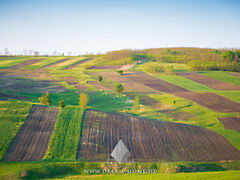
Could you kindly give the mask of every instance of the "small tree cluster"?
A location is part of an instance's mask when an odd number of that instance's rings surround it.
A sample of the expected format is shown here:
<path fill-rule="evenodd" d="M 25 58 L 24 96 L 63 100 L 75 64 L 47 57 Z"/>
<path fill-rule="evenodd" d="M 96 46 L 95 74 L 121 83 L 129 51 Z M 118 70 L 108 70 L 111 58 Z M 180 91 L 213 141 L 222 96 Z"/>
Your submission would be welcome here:
<path fill-rule="evenodd" d="M 98 80 L 100 83 L 103 79 L 102 76 L 98 76 Z"/>
<path fill-rule="evenodd" d="M 59 102 L 59 106 L 62 110 L 63 106 L 64 108 L 65 106 L 64 100 L 60 100 Z"/>
<path fill-rule="evenodd" d="M 116 71 L 121 75 L 123 74 L 123 71 L 121 70 Z"/>
<path fill-rule="evenodd" d="M 47 105 L 51 105 L 50 93 L 49 95 L 48 91 L 47 93 L 42 95 L 42 96 L 38 98 L 41 104 Z"/>

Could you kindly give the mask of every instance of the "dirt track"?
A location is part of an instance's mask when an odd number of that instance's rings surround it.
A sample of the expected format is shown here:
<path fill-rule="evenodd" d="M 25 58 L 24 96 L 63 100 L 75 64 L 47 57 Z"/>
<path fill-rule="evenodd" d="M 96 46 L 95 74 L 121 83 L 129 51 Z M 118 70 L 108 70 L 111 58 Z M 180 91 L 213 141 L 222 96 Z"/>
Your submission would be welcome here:
<path fill-rule="evenodd" d="M 34 64 L 40 61 L 41 60 L 43 59 L 33 59 L 31 60 L 27 60 L 17 65 L 12 66 L 7 68 L 8 69 L 20 69 L 26 66 Z"/>
<path fill-rule="evenodd" d="M 4 158 L 5 161 L 29 161 L 38 160 L 42 159 L 46 151 L 52 134 L 54 130 L 54 126 L 58 116 L 59 109 L 57 108 L 52 108 L 34 105 L 31 109 L 30 113 L 24 125 L 23 125 L 11 144 Z"/>
<path fill-rule="evenodd" d="M 99 112 L 99 111 L 88 110 L 85 115 L 83 120 L 85 124 L 83 135 L 81 138 L 81 147 L 78 154 L 82 155 L 76 158 L 80 159 L 94 161 L 105 161 L 110 158 L 110 154 L 120 139 L 124 142 L 131 154 L 129 160 L 142 161 L 146 162 L 155 161 L 202 161 L 206 162 L 228 160 L 240 160 L 240 152 L 228 141 L 221 135 L 211 130 L 189 125 L 145 119 L 141 118 L 116 114 Z"/>
<path fill-rule="evenodd" d="M 199 104 L 207 107 L 215 111 L 220 112 L 240 112 L 240 103 L 235 102 L 228 99 L 222 96 L 213 93 L 207 92 L 199 93 L 201 92 L 192 92 L 188 90 L 170 83 L 152 76 L 147 74 L 143 72 L 137 72 L 133 73 L 129 73 L 123 76 L 133 81 L 142 83 L 147 86 L 158 91 L 172 94 L 177 96 L 182 97 L 195 102 Z"/>
<path fill-rule="evenodd" d="M 93 59 L 94 58 L 88 58 L 86 59 L 85 59 L 76 63 L 69 66 L 64 69 L 72 69 L 79 65 L 89 61 Z"/>
<path fill-rule="evenodd" d="M 218 90 L 240 90 L 240 86 L 239 86 L 229 83 L 217 80 L 207 76 L 201 74 L 195 73 L 196 74 L 180 75 L 186 78 L 190 79 L 196 82 L 200 83 L 204 85 L 212 88 Z"/>
<path fill-rule="evenodd" d="M 219 118 L 220 121 L 226 129 L 230 129 L 235 130 L 239 132 L 240 132 L 240 118 L 234 117 L 229 117 L 225 118 Z"/>

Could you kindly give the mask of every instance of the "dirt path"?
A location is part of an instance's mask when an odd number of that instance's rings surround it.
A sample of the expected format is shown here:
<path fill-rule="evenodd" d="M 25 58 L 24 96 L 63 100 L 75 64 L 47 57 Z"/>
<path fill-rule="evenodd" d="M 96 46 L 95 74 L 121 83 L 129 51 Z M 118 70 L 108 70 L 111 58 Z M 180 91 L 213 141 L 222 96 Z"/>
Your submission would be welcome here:
<path fill-rule="evenodd" d="M 58 108 L 47 107 L 34 105 L 31 109 L 30 113 L 24 125 L 23 125 L 11 144 L 4 158 L 5 161 L 26 161 L 41 160 L 46 152 L 51 136 L 54 130 L 54 126 L 58 116 L 59 110 Z"/>
<path fill-rule="evenodd" d="M 76 63 L 69 66 L 64 69 L 72 69 L 78 66 L 79 65 L 92 60 L 95 58 L 88 58 L 86 59 L 85 59 Z"/>
<path fill-rule="evenodd" d="M 239 86 L 229 83 L 217 80 L 213 78 L 203 75 L 201 74 L 196 73 L 192 74 L 183 75 L 179 74 L 180 75 L 183 77 L 187 78 L 196 82 L 200 83 L 204 85 L 212 88 L 218 90 L 240 90 L 240 86 Z"/>
<path fill-rule="evenodd" d="M 7 68 L 8 69 L 20 69 L 26 66 L 34 64 L 42 60 L 43 59 L 33 59 L 31 60 L 27 60 L 17 65 L 12 66 Z"/>
<path fill-rule="evenodd" d="M 110 155 L 112 151 L 120 139 L 124 142 L 131 154 L 129 160 L 148 162 L 155 161 L 202 161 L 207 162 L 229 160 L 240 160 L 240 152 L 227 140 L 219 134 L 211 130 L 194 126 L 183 124 L 168 122 L 152 120 L 130 116 L 120 115 L 122 114 L 106 113 L 92 110 L 88 110 L 84 117 L 85 126 L 83 135 L 80 141 L 82 145 L 80 150 L 81 157 L 76 157 L 79 159 L 95 161 L 106 161 L 111 158 Z"/>
<path fill-rule="evenodd" d="M 192 92 L 188 90 L 170 83 L 152 76 L 147 74 L 143 72 L 136 72 L 132 73 L 129 73 L 124 75 L 124 77 L 128 78 L 133 81 L 142 83 L 147 86 L 158 91 L 172 94 L 195 102 L 211 109 L 218 112 L 240 112 L 240 103 L 235 102 L 228 99 L 222 96 L 213 93 L 207 92 L 199 93 L 201 92 Z"/>

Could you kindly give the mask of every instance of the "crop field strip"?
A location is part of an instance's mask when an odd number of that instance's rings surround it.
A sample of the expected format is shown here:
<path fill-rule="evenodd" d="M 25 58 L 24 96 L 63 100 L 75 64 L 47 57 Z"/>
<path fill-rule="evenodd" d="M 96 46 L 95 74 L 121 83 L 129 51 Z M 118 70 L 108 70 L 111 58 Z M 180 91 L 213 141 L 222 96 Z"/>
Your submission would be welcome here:
<path fill-rule="evenodd" d="M 89 68 L 86 69 L 101 69 L 105 70 L 103 69 L 107 70 L 111 70 L 115 69 L 116 70 L 121 68 L 123 66 L 118 66 L 108 65 L 104 65 L 100 66 L 101 65 L 97 66 L 93 66 Z"/>
<path fill-rule="evenodd" d="M 105 161 L 110 158 L 110 155 L 120 138 L 121 138 L 131 153 L 129 160 L 133 159 L 137 161 L 197 161 L 210 161 L 233 160 L 240 160 L 240 152 L 228 141 L 221 135 L 211 130 L 194 126 L 169 122 L 159 121 L 111 113 L 105 113 L 93 110 L 89 110 L 85 113 L 84 120 L 85 125 L 83 135 L 81 138 L 81 143 L 82 147 L 78 150 L 78 159 L 97 161 Z"/>
<path fill-rule="evenodd" d="M 78 147 L 81 130 L 81 127 L 83 112 L 80 108 L 76 107 L 66 107 L 62 109 L 57 121 L 54 132 L 51 139 L 48 151 L 47 152 L 45 157 L 49 159 L 76 159 L 76 155 Z"/>
<path fill-rule="evenodd" d="M 181 75 L 181 73 L 178 73 L 178 75 L 180 75 L 184 77 L 199 83 L 204 84 L 204 85 L 212 88 L 218 90 L 240 90 L 240 86 L 238 86 L 234 84 L 229 83 L 217 80 L 207 76 L 197 73 L 189 74 L 185 74 Z"/>
<path fill-rule="evenodd" d="M 4 101 L 0 101 L 0 160 L 2 159 L 8 148 L 13 139 L 23 124 L 29 113 L 31 108 L 31 104 L 27 103 L 20 102 Z"/>
<path fill-rule="evenodd" d="M 182 97 L 195 102 L 211 109 L 218 112 L 240 112 L 240 103 L 235 102 L 228 99 L 222 96 L 209 92 L 193 92 L 179 86 L 170 83 L 161 79 L 154 77 L 143 72 L 134 72 L 136 73 L 131 73 L 124 75 L 126 77 L 133 81 L 139 82 L 143 84 L 161 92 L 169 93 L 177 96 Z"/>
<path fill-rule="evenodd" d="M 22 127 L 19 132 L 13 140 L 7 152 L 4 157 L 4 161 L 29 161 L 38 160 L 42 159 L 47 149 L 49 142 L 51 136 L 53 132 L 55 123 L 58 116 L 59 108 L 48 107 L 33 105 L 25 123 Z"/>
<path fill-rule="evenodd" d="M 226 129 L 236 130 L 236 131 L 240 132 L 240 118 L 236 117 L 227 117 L 225 118 L 219 118 L 220 121 Z"/>
<path fill-rule="evenodd" d="M 111 91 L 111 89 L 109 87 L 105 86 L 99 82 L 95 81 L 88 81 L 88 84 L 92 85 L 97 89 L 103 91 Z"/>
<path fill-rule="evenodd" d="M 27 60 L 19 64 L 9 67 L 7 68 L 10 69 L 20 69 L 25 67 L 26 66 L 34 64 L 42 60 L 43 59 L 30 59 L 32 60 Z"/>
<path fill-rule="evenodd" d="M 79 65 L 92 60 L 95 58 L 86 58 L 88 59 L 84 59 L 70 65 L 64 68 L 65 69 L 72 69 L 78 66 Z"/>
<path fill-rule="evenodd" d="M 66 61 L 70 59 L 71 58 L 63 58 L 65 59 L 61 59 L 57 61 L 46 65 L 40 68 L 45 69 L 51 67 L 55 65 Z"/>

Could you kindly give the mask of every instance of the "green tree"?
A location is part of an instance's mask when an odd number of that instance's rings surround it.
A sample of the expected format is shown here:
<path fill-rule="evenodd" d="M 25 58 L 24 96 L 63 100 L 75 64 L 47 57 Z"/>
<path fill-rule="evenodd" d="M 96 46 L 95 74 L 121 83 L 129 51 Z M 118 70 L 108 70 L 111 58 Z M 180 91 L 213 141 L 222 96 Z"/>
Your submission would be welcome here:
<path fill-rule="evenodd" d="M 88 102 L 88 95 L 84 93 L 81 93 L 79 99 L 79 104 L 80 106 L 83 110 L 86 109 Z"/>
<path fill-rule="evenodd" d="M 44 101 L 46 105 L 51 105 L 51 101 L 50 94 L 47 92 L 44 97 Z"/>
<path fill-rule="evenodd" d="M 123 74 L 123 71 L 121 70 L 116 71 L 121 75 Z"/>
<path fill-rule="evenodd" d="M 133 110 L 139 110 L 140 108 L 140 97 L 139 96 L 135 96 L 135 98 L 133 104 Z"/>
<path fill-rule="evenodd" d="M 65 105 L 64 100 L 60 100 L 59 103 L 59 107 L 62 109 Z"/>
<path fill-rule="evenodd" d="M 44 96 L 44 94 L 40 97 L 38 98 L 41 104 L 47 105 L 51 105 L 50 93 L 49 95 L 48 91 Z"/>
<path fill-rule="evenodd" d="M 174 69 L 173 65 L 168 65 L 170 66 L 166 66 L 164 69 L 164 70 L 166 74 L 173 74 L 174 70 Z"/>
<path fill-rule="evenodd" d="M 222 55 L 223 58 L 229 60 L 227 61 L 231 61 L 234 60 L 235 56 L 235 53 L 229 50 L 227 51 L 225 51 Z"/>
<path fill-rule="evenodd" d="M 101 82 L 103 78 L 101 77 L 103 76 L 98 76 L 98 81 Z"/>
<path fill-rule="evenodd" d="M 117 84 L 115 87 L 115 91 L 119 93 L 121 93 L 124 89 L 123 85 L 121 84 Z"/>

